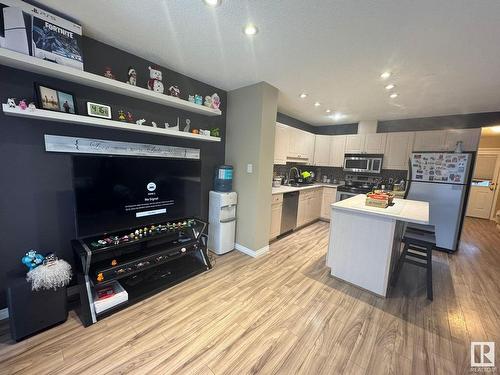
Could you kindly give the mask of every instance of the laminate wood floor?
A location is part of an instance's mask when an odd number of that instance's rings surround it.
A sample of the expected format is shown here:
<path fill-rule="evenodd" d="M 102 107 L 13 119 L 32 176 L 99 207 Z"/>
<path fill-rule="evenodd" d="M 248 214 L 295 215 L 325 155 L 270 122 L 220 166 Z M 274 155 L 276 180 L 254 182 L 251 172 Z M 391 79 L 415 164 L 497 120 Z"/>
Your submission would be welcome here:
<path fill-rule="evenodd" d="M 404 264 L 398 284 L 386 300 L 331 278 L 325 264 L 328 236 L 328 223 L 319 222 L 272 244 L 268 255 L 253 259 L 236 251 L 218 258 L 214 269 L 116 314 L 85 329 L 72 311 L 66 323 L 17 344 L 11 342 L 5 321 L 0 324 L 0 373 L 7 374 L 322 374 L 462 374 L 470 373 L 469 354 L 470 341 L 496 341 L 498 354 L 500 342 L 500 235 L 492 222 L 467 218 L 459 253 L 452 255 L 434 252 L 434 299 L 432 303 L 426 300 L 424 270 L 408 264 Z"/>

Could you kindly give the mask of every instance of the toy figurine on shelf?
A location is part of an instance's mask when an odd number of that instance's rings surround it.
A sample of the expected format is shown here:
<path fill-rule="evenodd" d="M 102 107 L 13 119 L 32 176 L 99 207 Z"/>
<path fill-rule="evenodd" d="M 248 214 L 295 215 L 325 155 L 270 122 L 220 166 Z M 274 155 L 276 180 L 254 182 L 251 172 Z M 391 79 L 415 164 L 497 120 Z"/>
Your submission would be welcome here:
<path fill-rule="evenodd" d="M 131 85 L 136 86 L 137 80 L 137 74 L 135 68 L 129 66 L 127 74 L 128 78 L 126 82 L 127 83 Z"/>
<path fill-rule="evenodd" d="M 175 97 L 179 97 L 180 95 L 180 90 L 177 85 L 171 85 L 168 90 L 171 96 Z"/>
<path fill-rule="evenodd" d="M 127 112 L 126 117 L 126 121 L 130 123 L 134 123 L 135 122 L 133 116 L 131 112 Z"/>
<path fill-rule="evenodd" d="M 24 265 L 28 267 L 30 271 L 42 264 L 44 259 L 44 256 L 38 253 L 34 250 L 29 250 L 21 260 Z"/>
<path fill-rule="evenodd" d="M 199 134 L 199 130 L 197 129 L 192 129 L 191 132 L 193 134 Z"/>
<path fill-rule="evenodd" d="M 139 125 L 143 125 L 146 121 L 146 119 L 140 119 L 136 121 L 136 124 Z"/>
<path fill-rule="evenodd" d="M 126 121 L 126 117 L 124 112 L 123 110 L 119 110 L 118 113 L 118 120 L 124 122 Z"/>
<path fill-rule="evenodd" d="M 28 106 L 25 100 L 26 99 L 22 99 L 19 103 L 19 105 L 20 109 L 25 110 L 26 110 Z"/>
<path fill-rule="evenodd" d="M 208 107 L 209 108 L 213 107 L 212 106 L 212 97 L 207 95 L 205 98 L 204 102 L 204 106 Z"/>
<path fill-rule="evenodd" d="M 195 104 L 202 105 L 203 103 L 203 97 L 200 95 L 195 95 Z"/>
<path fill-rule="evenodd" d="M 200 135 L 209 136 L 210 136 L 210 130 L 206 130 L 200 129 L 199 131 Z"/>
<path fill-rule="evenodd" d="M 178 116 L 177 118 L 177 122 L 176 126 L 174 126 L 170 127 L 168 123 L 165 123 L 165 127 L 169 129 L 169 130 L 173 130 L 178 131 L 180 130 L 179 125 L 180 120 Z"/>
<path fill-rule="evenodd" d="M 157 128 L 157 126 L 156 122 L 152 122 L 152 126 L 155 128 Z"/>
<path fill-rule="evenodd" d="M 186 119 L 186 125 L 183 130 L 185 132 L 189 132 L 190 130 L 190 125 L 191 121 L 190 119 Z"/>
<path fill-rule="evenodd" d="M 110 67 L 106 67 L 104 73 L 104 77 L 115 80 L 116 79 L 114 74 L 113 74 L 111 69 Z"/>
<path fill-rule="evenodd" d="M 195 103 L 195 99 L 194 95 L 189 95 L 188 97 L 188 101 L 192 103 Z"/>
<path fill-rule="evenodd" d="M 212 108 L 215 109 L 219 109 L 221 104 L 220 98 L 217 93 L 214 93 L 211 98 L 212 100 Z"/>
<path fill-rule="evenodd" d="M 15 98 L 8 98 L 7 103 L 10 109 L 11 108 L 16 108 Z"/>
<path fill-rule="evenodd" d="M 158 68 L 149 66 L 150 75 L 150 79 L 149 79 L 147 84 L 147 88 L 155 92 L 162 93 L 164 92 L 164 86 L 162 82 L 162 73 Z"/>
<path fill-rule="evenodd" d="M 29 106 L 28 104 L 28 108 L 30 111 L 34 111 L 36 109 L 36 105 L 32 102 L 30 102 Z"/>

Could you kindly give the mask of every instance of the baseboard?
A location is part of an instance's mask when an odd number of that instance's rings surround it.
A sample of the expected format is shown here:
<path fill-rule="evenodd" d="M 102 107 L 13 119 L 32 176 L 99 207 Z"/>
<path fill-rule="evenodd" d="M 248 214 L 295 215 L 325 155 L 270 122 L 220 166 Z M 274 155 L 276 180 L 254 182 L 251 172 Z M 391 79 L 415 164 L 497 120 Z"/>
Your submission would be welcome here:
<path fill-rule="evenodd" d="M 0 320 L 3 320 L 8 319 L 9 315 L 8 310 L 8 308 L 5 308 L 0 310 Z"/>
<path fill-rule="evenodd" d="M 235 249 L 245 254 L 255 258 L 264 255 L 268 252 L 269 248 L 269 244 L 256 251 L 250 249 L 240 244 L 236 243 L 235 244 Z"/>

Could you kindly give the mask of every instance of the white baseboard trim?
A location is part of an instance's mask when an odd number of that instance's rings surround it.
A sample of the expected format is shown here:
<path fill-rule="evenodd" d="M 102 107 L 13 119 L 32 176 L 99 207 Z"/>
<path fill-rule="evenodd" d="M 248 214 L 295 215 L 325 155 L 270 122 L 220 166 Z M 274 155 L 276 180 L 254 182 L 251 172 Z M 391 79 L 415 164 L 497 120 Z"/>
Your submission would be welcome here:
<path fill-rule="evenodd" d="M 9 315 L 8 310 L 8 308 L 5 308 L 0 310 L 0 320 L 3 320 L 8 319 Z"/>
<path fill-rule="evenodd" d="M 268 252 L 269 248 L 269 244 L 255 251 L 248 248 L 240 244 L 236 243 L 235 244 L 235 249 L 245 254 L 255 258 L 264 255 Z"/>

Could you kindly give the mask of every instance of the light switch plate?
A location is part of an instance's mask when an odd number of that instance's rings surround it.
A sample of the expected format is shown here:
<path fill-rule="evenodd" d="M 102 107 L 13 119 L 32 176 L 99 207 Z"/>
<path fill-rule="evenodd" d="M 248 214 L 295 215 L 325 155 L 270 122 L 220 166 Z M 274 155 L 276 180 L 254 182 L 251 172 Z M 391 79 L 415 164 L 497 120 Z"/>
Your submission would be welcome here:
<path fill-rule="evenodd" d="M 253 164 L 247 164 L 247 173 L 253 173 Z"/>

